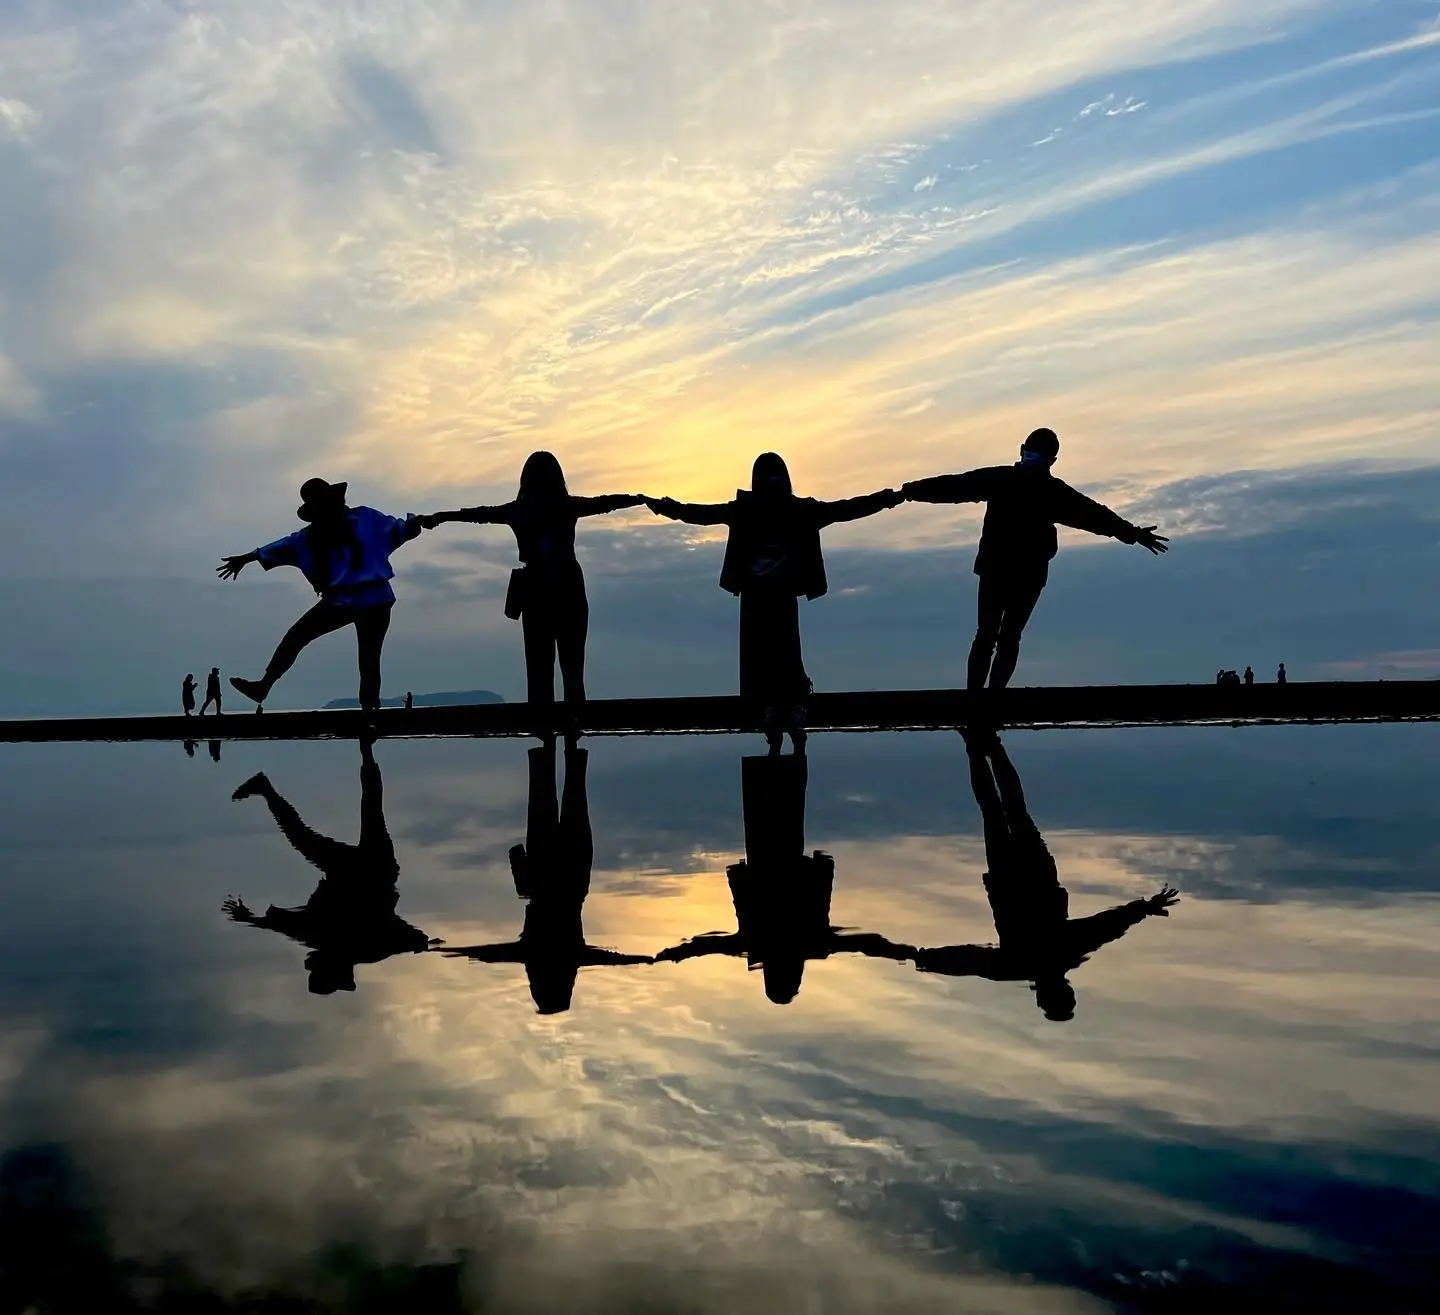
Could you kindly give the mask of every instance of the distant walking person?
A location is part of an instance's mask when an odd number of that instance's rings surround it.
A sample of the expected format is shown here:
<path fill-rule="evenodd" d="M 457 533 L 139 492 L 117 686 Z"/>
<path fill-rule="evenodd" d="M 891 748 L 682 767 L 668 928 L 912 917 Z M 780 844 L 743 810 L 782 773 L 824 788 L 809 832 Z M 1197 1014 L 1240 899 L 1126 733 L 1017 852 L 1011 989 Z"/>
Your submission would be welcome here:
<path fill-rule="evenodd" d="M 183 714 L 188 717 L 194 714 L 196 707 L 196 695 L 197 683 L 193 673 L 187 673 L 182 683 L 181 692 Z"/>
<path fill-rule="evenodd" d="M 576 709 L 585 703 L 584 666 L 589 613 L 584 577 L 575 552 L 576 523 L 580 518 L 638 506 L 645 500 L 642 494 L 620 494 L 585 497 L 570 494 L 559 461 L 550 451 L 533 452 L 522 466 L 517 497 L 509 503 L 434 513 L 422 518 L 426 529 L 450 522 L 509 525 L 516 538 L 521 567 L 513 571 L 504 611 L 509 618 L 522 620 L 529 704 L 554 705 L 554 674 L 558 660 L 566 704 Z"/>
<path fill-rule="evenodd" d="M 1285 664 L 1283 662 L 1278 665 L 1276 679 L 1278 684 L 1286 684 L 1288 678 Z"/>
<path fill-rule="evenodd" d="M 1067 975 L 1098 949 L 1118 939 L 1148 916 L 1167 916 L 1179 893 L 1167 886 L 1156 894 L 1082 918 L 1070 918 L 1068 890 L 1059 882 L 1056 863 L 1028 811 L 1020 780 L 997 736 L 966 735 L 972 787 L 981 812 L 988 870 L 983 878 L 998 938 L 998 946 L 956 945 L 919 950 L 914 957 L 917 969 L 952 976 L 975 976 L 997 981 L 1027 981 L 1034 992 L 1036 1005 L 1051 1021 L 1067 1021 L 1075 1016 L 1076 996 Z"/>
<path fill-rule="evenodd" d="M 763 453 L 753 462 L 751 490 L 738 490 L 734 501 L 716 504 L 681 503 L 669 498 L 647 500 L 655 514 L 691 524 L 729 526 L 729 535 L 719 582 L 720 587 L 740 598 L 739 679 L 741 697 L 759 712 L 772 754 L 779 752 L 784 731 L 789 729 L 796 752 L 804 750 L 806 707 L 813 687 L 802 657 L 798 602 L 800 595 L 814 601 L 828 590 L 819 532 L 832 524 L 857 520 L 898 505 L 904 497 L 893 489 L 831 502 L 794 496 L 787 466 L 779 454 Z"/>
<path fill-rule="evenodd" d="M 403 708 L 407 711 L 412 710 L 414 706 L 414 699 L 412 691 L 407 691 L 404 697 Z"/>
<path fill-rule="evenodd" d="M 319 601 L 293 624 L 280 641 L 260 680 L 231 677 L 232 686 L 260 705 L 308 644 L 329 633 L 353 625 L 356 633 L 359 670 L 359 703 L 370 712 L 380 707 L 382 650 L 395 600 L 390 555 L 422 532 L 421 519 L 413 515 L 400 519 L 367 507 L 348 508 L 345 499 L 347 485 L 314 478 L 302 485 L 297 516 L 308 523 L 306 528 L 243 555 L 225 557 L 217 571 L 221 579 L 235 579 L 249 562 L 259 562 L 266 571 L 278 566 L 296 566 L 319 595 Z"/>
<path fill-rule="evenodd" d="M 1255 678 L 1253 669 L 1247 664 L 1243 674 L 1243 683 L 1247 686 L 1253 686 Z"/>
<path fill-rule="evenodd" d="M 968 659 L 967 687 L 974 690 L 1007 687 L 1017 664 L 1021 637 L 1047 581 L 1050 561 L 1057 555 L 1057 523 L 1144 547 L 1154 554 L 1166 552 L 1169 540 L 1155 533 L 1155 526 L 1138 527 L 1103 505 L 1083 495 L 1050 473 L 1058 454 L 1059 440 L 1052 429 L 1034 430 L 1023 443 L 1018 463 L 907 482 L 902 493 L 912 501 L 949 504 L 984 501 L 988 505 L 973 572 L 979 577 L 977 630 Z"/>
<path fill-rule="evenodd" d="M 204 701 L 200 708 L 199 712 L 202 717 L 213 703 L 217 716 L 222 712 L 222 694 L 219 667 L 212 667 L 207 676 Z"/>

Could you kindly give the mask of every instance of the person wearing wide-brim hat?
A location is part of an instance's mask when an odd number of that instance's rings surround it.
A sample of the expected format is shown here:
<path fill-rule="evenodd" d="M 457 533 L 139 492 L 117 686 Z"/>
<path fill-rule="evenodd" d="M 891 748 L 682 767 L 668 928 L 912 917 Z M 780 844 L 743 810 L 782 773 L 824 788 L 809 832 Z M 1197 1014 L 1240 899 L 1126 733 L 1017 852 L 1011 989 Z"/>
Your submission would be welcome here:
<path fill-rule="evenodd" d="M 395 598 L 390 581 L 394 573 L 389 558 L 394 551 L 423 532 L 418 516 L 394 517 L 368 507 L 349 507 L 346 502 L 347 483 L 313 478 L 302 484 L 297 514 L 308 526 L 279 540 L 242 555 L 224 557 L 217 571 L 221 579 L 235 579 L 249 562 L 259 562 L 265 570 L 284 565 L 298 567 L 319 596 L 317 604 L 299 618 L 280 641 L 260 680 L 231 677 L 233 687 L 260 705 L 309 642 L 350 625 L 355 626 L 359 668 L 359 701 L 363 709 L 374 710 L 381 704 L 381 654 Z"/>

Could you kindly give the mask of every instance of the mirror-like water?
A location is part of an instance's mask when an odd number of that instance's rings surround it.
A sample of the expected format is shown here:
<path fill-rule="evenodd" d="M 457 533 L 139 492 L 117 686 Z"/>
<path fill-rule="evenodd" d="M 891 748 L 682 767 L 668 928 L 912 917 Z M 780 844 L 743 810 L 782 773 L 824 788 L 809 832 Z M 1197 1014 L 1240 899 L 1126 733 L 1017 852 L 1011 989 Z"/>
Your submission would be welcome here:
<path fill-rule="evenodd" d="M 205 746 L 26 746 L 0 754 L 4 870 L 0 957 L 0 1305 L 12 1310 L 936 1311 L 1207 1310 L 1243 1291 L 1275 1310 L 1415 1311 L 1433 1294 L 1440 1213 L 1435 732 L 1428 726 L 1014 735 L 966 746 L 957 735 L 819 737 L 806 761 L 746 758 L 754 743 L 723 738 L 593 741 L 575 753 L 506 742 L 326 743 Z"/>

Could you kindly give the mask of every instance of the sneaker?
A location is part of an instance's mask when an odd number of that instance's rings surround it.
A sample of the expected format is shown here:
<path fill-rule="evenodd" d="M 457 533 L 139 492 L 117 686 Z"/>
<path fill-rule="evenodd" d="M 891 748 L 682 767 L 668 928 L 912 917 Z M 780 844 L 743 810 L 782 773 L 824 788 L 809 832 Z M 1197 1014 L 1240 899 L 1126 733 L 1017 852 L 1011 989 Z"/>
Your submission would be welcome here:
<path fill-rule="evenodd" d="M 230 677 L 230 685 L 240 693 L 258 704 L 263 702 L 269 691 L 263 681 L 250 680 L 242 677 Z"/>

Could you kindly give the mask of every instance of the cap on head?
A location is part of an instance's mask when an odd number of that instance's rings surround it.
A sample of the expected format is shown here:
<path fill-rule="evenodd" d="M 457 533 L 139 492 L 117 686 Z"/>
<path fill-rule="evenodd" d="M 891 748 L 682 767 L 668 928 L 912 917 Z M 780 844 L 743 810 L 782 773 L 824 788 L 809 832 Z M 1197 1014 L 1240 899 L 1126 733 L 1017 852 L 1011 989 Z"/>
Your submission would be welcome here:
<path fill-rule="evenodd" d="M 348 482 L 332 483 L 317 477 L 306 480 L 300 489 L 301 505 L 297 510 L 297 515 L 301 520 L 311 521 L 328 511 L 333 511 L 344 507 Z"/>
<path fill-rule="evenodd" d="M 1059 441 L 1055 431 L 1046 427 L 1036 429 L 1029 434 L 1022 445 L 1022 453 L 1032 453 L 1053 463 L 1058 456 Z"/>

